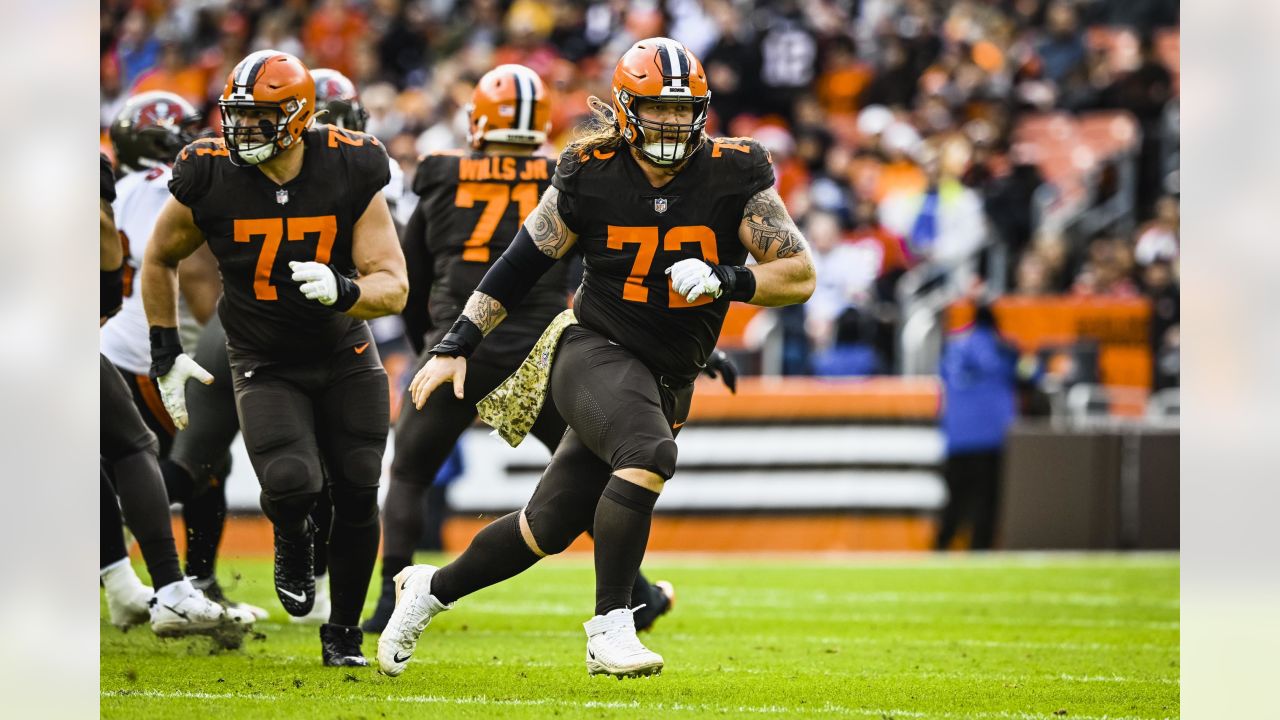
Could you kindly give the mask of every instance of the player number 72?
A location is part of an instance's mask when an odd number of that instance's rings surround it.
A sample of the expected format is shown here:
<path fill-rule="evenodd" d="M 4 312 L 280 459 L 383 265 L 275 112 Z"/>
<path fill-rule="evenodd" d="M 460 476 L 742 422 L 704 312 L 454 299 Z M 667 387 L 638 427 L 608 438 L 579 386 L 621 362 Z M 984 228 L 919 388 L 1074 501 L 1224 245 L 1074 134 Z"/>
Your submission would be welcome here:
<path fill-rule="evenodd" d="M 630 272 L 624 284 L 622 298 L 627 301 L 644 303 L 648 301 L 649 289 L 645 284 L 645 279 L 650 273 L 659 242 L 659 228 L 655 226 L 613 226 L 608 226 L 607 247 L 614 250 L 623 250 L 627 244 L 635 244 L 639 246 Z M 667 252 L 680 252 L 685 244 L 696 244 L 703 259 L 710 263 L 719 263 L 715 233 L 711 228 L 704 226 L 678 226 L 669 229 L 661 239 L 662 249 Z M 668 281 L 668 308 L 682 308 L 703 305 L 711 302 L 713 298 L 705 295 L 690 303 L 682 296 L 672 290 Z"/>
<path fill-rule="evenodd" d="M 274 301 L 278 299 L 277 289 L 271 282 L 271 276 L 280 244 L 287 231 L 287 240 L 291 242 L 304 240 L 308 234 L 318 233 L 319 237 L 316 249 L 315 262 L 328 264 L 336 236 L 337 226 L 335 215 L 307 217 L 240 219 L 234 221 L 234 241 L 238 243 L 250 243 L 257 237 L 263 237 L 263 244 L 260 250 L 255 270 L 254 289 L 256 299 L 264 301 Z"/>

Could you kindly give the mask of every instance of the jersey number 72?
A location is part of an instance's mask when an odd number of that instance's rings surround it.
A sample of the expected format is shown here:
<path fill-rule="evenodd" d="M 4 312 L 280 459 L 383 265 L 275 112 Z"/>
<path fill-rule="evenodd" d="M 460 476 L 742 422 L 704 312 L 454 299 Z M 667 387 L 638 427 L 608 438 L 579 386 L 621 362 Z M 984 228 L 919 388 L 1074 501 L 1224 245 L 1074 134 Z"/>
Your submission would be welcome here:
<path fill-rule="evenodd" d="M 659 242 L 659 228 L 655 226 L 617 226 L 609 225 L 606 244 L 609 249 L 624 250 L 626 245 L 635 244 L 639 246 L 630 272 L 623 286 L 622 298 L 627 301 L 646 303 L 649 297 L 649 289 L 645 284 L 645 279 L 650 273 Z M 669 229 L 661 239 L 662 249 L 667 252 L 680 252 L 685 244 L 696 244 L 703 259 L 710 263 L 719 263 L 715 233 L 711 228 L 704 226 L 677 226 Z M 714 298 L 704 295 L 691 303 L 671 289 L 668 281 L 668 308 L 683 308 L 703 305 L 711 302 Z"/>

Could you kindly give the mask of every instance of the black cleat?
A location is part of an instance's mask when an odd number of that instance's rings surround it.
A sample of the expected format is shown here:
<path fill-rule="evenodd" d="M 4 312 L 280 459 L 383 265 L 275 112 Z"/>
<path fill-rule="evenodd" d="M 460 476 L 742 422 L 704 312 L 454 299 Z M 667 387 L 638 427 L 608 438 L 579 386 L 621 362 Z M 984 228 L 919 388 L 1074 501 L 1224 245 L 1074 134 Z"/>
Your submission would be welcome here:
<path fill-rule="evenodd" d="M 338 625 L 325 622 L 320 628 L 320 635 L 322 647 L 323 662 L 325 666 L 336 667 L 364 667 L 369 665 L 368 661 L 363 655 L 361 647 L 363 639 L 363 633 L 359 627 Z"/>
<path fill-rule="evenodd" d="M 675 600 L 675 591 L 673 585 L 667 581 L 658 581 L 651 586 L 650 599 L 641 607 L 636 609 L 633 616 L 637 632 L 649 630 L 658 618 L 668 613 L 674 608 Z"/>
<path fill-rule="evenodd" d="M 365 632 L 379 634 L 383 631 L 388 623 L 395 608 L 396 600 L 395 583 L 394 578 L 383 578 L 379 598 L 372 615 L 360 627 Z"/>
<path fill-rule="evenodd" d="M 315 528 L 308 517 L 306 534 L 299 538 L 287 538 L 276 532 L 275 536 L 274 571 L 274 582 L 278 598 L 288 614 L 295 617 L 303 617 L 312 611 L 316 596 L 316 588 L 313 568 L 314 564 L 314 553 L 313 540 Z"/>

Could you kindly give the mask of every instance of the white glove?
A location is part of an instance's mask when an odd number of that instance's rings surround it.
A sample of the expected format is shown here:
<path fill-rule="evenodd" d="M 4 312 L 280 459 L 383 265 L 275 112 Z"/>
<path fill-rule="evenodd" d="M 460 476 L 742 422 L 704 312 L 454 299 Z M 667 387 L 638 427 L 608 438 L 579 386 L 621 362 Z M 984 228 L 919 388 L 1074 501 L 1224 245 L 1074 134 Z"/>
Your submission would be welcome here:
<path fill-rule="evenodd" d="M 207 386 L 215 380 L 212 375 L 192 359 L 189 355 L 182 353 L 175 358 L 173 366 L 168 373 L 158 378 L 157 382 L 163 405 L 179 431 L 188 425 L 188 417 L 185 400 L 185 388 L 187 379 L 194 378 Z"/>
<path fill-rule="evenodd" d="M 293 272 L 292 280 L 301 284 L 299 289 L 307 299 L 315 300 L 326 306 L 333 305 L 338 296 L 338 284 L 333 272 L 327 265 L 316 262 L 305 262 L 291 261 L 288 265 Z"/>
<path fill-rule="evenodd" d="M 694 258 L 686 258 L 675 263 L 664 271 L 671 277 L 671 285 L 675 292 L 685 297 L 688 302 L 693 303 L 701 294 L 716 298 L 721 296 L 721 284 L 719 279 L 714 275 L 711 267 L 702 260 Z"/>

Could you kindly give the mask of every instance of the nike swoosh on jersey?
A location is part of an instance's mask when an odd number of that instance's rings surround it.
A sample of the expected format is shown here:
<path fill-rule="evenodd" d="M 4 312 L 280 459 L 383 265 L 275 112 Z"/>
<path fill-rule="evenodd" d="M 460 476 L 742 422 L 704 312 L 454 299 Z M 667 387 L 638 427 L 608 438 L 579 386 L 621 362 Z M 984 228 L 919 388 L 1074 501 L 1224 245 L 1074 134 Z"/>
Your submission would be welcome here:
<path fill-rule="evenodd" d="M 306 594 L 296 594 L 283 588 L 277 588 L 280 593 L 298 602 L 305 602 L 307 598 Z"/>
<path fill-rule="evenodd" d="M 366 342 L 362 344 L 354 347 L 353 348 L 356 354 L 362 354 L 368 347 L 370 343 Z"/>

